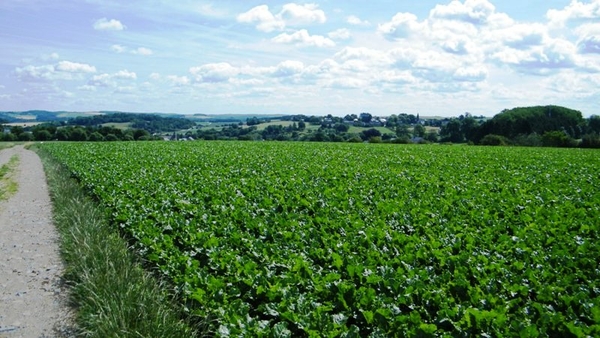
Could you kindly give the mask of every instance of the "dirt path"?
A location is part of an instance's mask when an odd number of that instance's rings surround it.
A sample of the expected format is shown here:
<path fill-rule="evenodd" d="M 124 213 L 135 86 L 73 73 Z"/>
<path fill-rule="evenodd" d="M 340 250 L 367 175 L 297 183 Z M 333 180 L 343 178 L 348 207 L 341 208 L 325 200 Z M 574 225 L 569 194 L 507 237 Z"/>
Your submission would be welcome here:
<path fill-rule="evenodd" d="M 57 234 L 52 222 L 51 204 L 42 163 L 37 155 L 21 145 L 0 151 L 0 167 L 9 161 L 13 155 L 18 155 L 19 159 L 18 165 L 12 176 L 18 185 L 18 191 L 7 200 L 0 201 L 0 338 L 8 338 L 25 337 L 29 338 L 46 337 L 54 337 L 66 335 L 66 325 L 69 311 L 64 303 L 64 292 L 60 286 L 60 278 L 63 268 L 58 249 Z"/>

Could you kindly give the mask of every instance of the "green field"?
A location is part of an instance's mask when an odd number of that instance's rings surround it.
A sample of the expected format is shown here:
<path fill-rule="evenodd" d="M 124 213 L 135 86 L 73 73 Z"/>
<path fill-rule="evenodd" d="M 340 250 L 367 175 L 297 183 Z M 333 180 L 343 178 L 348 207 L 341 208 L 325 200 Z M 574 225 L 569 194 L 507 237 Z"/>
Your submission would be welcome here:
<path fill-rule="evenodd" d="M 132 123 L 126 122 L 122 123 L 105 123 L 101 125 L 107 127 L 115 128 L 123 130 L 126 130 L 130 128 Z"/>
<path fill-rule="evenodd" d="M 66 165 L 81 184 L 110 210 L 113 222 L 135 243 L 133 248 L 157 266 L 180 289 L 191 312 L 209 321 L 219 336 L 342 336 L 346 337 L 415 336 L 526 336 L 600 336 L 600 175 L 600 152 L 574 149 L 393 145 L 377 144 L 200 142 L 178 143 L 138 142 L 134 143 L 46 143 L 40 146 Z"/>

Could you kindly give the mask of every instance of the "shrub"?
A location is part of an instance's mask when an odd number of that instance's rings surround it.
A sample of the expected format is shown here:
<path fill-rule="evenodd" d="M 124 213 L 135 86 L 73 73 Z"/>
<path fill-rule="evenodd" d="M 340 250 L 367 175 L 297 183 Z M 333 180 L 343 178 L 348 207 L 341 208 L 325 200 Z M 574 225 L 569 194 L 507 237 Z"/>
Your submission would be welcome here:
<path fill-rule="evenodd" d="M 543 134 L 542 139 L 542 145 L 548 147 L 574 147 L 577 145 L 577 141 L 573 139 L 563 131 L 551 131 Z"/>
<path fill-rule="evenodd" d="M 492 146 L 505 146 L 510 144 L 510 141 L 505 137 L 500 135 L 492 134 L 487 134 L 480 142 L 481 145 Z"/>

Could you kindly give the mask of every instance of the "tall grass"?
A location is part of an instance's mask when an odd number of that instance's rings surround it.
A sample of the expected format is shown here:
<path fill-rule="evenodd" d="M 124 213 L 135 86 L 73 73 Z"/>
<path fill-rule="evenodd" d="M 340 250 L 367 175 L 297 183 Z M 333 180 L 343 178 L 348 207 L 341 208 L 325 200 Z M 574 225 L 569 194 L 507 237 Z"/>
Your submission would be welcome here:
<path fill-rule="evenodd" d="M 76 335 L 84 337 L 195 337 L 200 335 L 184 317 L 183 310 L 173 301 L 166 284 L 160 282 L 141 267 L 140 263 L 116 230 L 109 227 L 104 211 L 84 194 L 66 171 L 43 151 L 38 151 L 45 168 L 54 210 L 54 221 L 60 234 L 60 250 L 66 265 L 65 279 L 70 286 L 70 299 L 75 309 Z"/>

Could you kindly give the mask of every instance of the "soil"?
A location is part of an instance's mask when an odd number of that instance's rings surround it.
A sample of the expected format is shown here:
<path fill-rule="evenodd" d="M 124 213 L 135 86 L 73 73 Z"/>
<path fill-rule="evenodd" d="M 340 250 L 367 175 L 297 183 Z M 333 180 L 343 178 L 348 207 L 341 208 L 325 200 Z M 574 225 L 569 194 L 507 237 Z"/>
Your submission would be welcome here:
<path fill-rule="evenodd" d="M 0 151 L 0 166 L 6 164 L 14 154 L 19 157 L 18 165 L 11 178 L 18 183 L 18 191 L 7 200 L 0 201 L 0 338 L 34 337 L 62 337 L 69 336 L 70 311 L 66 303 L 66 290 L 61 282 L 64 267 L 59 254 L 58 235 L 52 221 L 52 208 L 42 164 L 37 154 L 20 145 Z"/>

